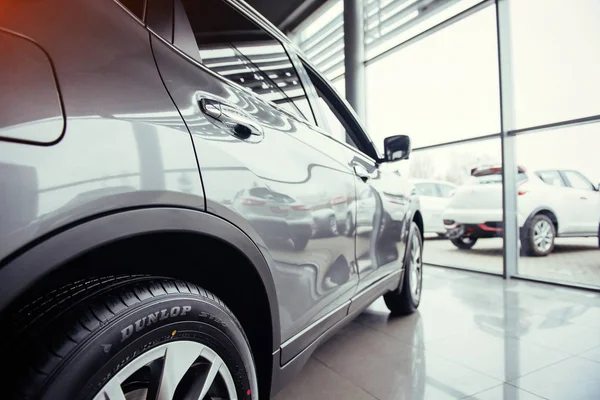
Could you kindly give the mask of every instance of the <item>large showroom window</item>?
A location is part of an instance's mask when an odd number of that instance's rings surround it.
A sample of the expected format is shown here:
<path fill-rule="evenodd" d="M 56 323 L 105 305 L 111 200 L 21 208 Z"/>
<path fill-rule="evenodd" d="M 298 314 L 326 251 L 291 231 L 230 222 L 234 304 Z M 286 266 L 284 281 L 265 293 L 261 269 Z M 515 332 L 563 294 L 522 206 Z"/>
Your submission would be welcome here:
<path fill-rule="evenodd" d="M 526 2 L 511 1 L 509 11 L 511 38 L 510 42 L 513 71 L 514 124 L 515 128 L 514 152 L 518 163 L 528 169 L 532 178 L 517 190 L 517 211 L 520 232 L 518 274 L 525 277 L 600 288 L 600 258 L 598 254 L 600 243 L 600 165 L 598 154 L 600 146 L 600 77 L 596 71 L 600 61 L 600 47 L 588 38 L 600 36 L 600 3 L 595 0 L 581 0 L 565 6 L 561 0 L 530 0 Z M 544 215 L 533 216 L 536 209 L 544 210 Z"/>
<path fill-rule="evenodd" d="M 495 0 L 364 0 L 366 126 L 375 144 L 381 152 L 383 137 L 393 134 L 411 135 L 413 151 L 409 161 L 397 163 L 393 168 L 413 181 L 420 196 L 425 222 L 426 237 L 424 263 L 593 288 L 600 288 L 600 163 L 598 153 L 600 137 L 600 75 L 596 71 L 600 62 L 600 46 L 589 37 L 600 37 L 600 3 L 596 0 L 579 0 L 566 5 L 564 0 Z M 295 32 L 296 40 L 303 35 L 308 38 L 334 19 L 337 25 L 342 18 L 343 0 L 331 0 Z M 338 92 L 344 93 L 343 70 L 330 75 Z M 323 56 L 307 52 L 309 58 L 321 69 Z M 343 57 L 335 60 L 343 69 Z"/>

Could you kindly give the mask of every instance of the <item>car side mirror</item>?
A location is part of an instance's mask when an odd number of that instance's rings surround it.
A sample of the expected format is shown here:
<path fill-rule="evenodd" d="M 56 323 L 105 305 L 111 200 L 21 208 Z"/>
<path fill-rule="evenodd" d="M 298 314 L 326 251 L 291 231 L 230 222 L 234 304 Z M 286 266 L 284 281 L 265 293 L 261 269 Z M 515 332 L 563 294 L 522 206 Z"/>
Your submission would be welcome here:
<path fill-rule="evenodd" d="M 396 136 L 391 136 L 384 139 L 385 162 L 392 162 L 401 160 L 408 159 L 411 149 L 410 137 L 406 135 L 394 135 Z"/>

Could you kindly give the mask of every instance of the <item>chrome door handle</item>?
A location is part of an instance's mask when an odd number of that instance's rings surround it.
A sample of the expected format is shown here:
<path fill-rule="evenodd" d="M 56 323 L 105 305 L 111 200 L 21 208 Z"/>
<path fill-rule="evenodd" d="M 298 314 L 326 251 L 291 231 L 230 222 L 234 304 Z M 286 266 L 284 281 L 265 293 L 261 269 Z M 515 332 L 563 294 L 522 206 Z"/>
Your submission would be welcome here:
<path fill-rule="evenodd" d="M 200 99 L 200 107 L 203 113 L 223 123 L 226 127 L 230 129 L 235 136 L 245 139 L 251 136 L 260 136 L 264 134 L 262 126 L 245 112 L 234 106 L 220 102 L 216 100 L 205 98 Z"/>

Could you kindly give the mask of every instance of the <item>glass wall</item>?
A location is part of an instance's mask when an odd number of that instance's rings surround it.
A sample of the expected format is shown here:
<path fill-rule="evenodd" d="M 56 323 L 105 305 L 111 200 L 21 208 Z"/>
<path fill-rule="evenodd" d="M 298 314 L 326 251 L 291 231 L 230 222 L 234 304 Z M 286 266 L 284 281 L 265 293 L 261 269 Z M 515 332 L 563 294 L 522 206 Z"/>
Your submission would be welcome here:
<path fill-rule="evenodd" d="M 412 138 L 413 152 L 409 161 L 397 164 L 398 172 L 414 182 L 420 195 L 426 234 L 424 261 L 430 264 L 512 274 L 512 268 L 503 271 L 503 256 L 516 249 L 520 256 L 516 270 L 517 276 L 600 288 L 600 159 L 598 151 L 600 147 L 600 47 L 596 40 L 600 35 L 600 1 L 596 0 L 508 0 L 508 15 L 500 14 L 500 30 L 510 28 L 508 51 L 501 54 L 508 70 L 499 71 L 497 9 L 493 0 L 364 0 L 367 128 L 380 152 L 384 136 L 407 133 Z M 317 13 L 317 30 L 308 23 L 295 33 L 308 38 L 324 26 L 333 26 L 343 35 L 343 27 L 338 27 L 342 14 L 343 0 L 332 0 Z M 514 112 L 509 124 L 508 140 L 501 142 L 500 75 L 511 76 L 501 87 Z M 344 94 L 343 53 L 332 57 L 310 53 L 318 63 L 335 58 L 336 72 L 332 75 L 330 65 L 324 67 L 339 93 Z M 502 153 L 516 162 L 505 174 L 515 178 L 516 187 L 505 188 L 507 195 L 516 198 L 516 209 L 503 204 Z M 504 237 L 504 207 L 509 215 L 517 215 L 518 237 Z M 329 47 L 336 51 L 343 50 L 343 36 L 332 35 L 342 46 Z"/>
<path fill-rule="evenodd" d="M 600 36 L 600 3 L 596 0 L 581 0 L 565 6 L 565 2 L 558 0 L 530 0 L 526 2 L 514 1 L 510 3 L 512 62 L 514 70 L 514 86 L 516 127 L 515 152 L 518 163 L 528 169 L 528 180 L 517 189 L 517 203 L 520 234 L 520 255 L 518 274 L 530 277 L 600 287 L 600 193 L 597 188 L 600 181 L 600 123 L 597 118 L 600 113 L 600 76 L 597 72 L 600 61 L 600 47 L 595 39 Z M 535 126 L 552 124 L 559 125 L 542 131 Z M 584 125 L 572 120 L 586 118 L 593 122 Z"/>
<path fill-rule="evenodd" d="M 547 131 L 519 135 L 516 140 L 516 151 L 518 163 L 527 167 L 529 179 L 519 187 L 517 200 L 519 223 L 521 227 L 519 273 L 536 278 L 557 280 L 587 285 L 600 286 L 600 253 L 599 249 L 600 221 L 600 194 L 597 190 L 600 179 L 600 122 L 585 125 L 569 126 Z"/>
<path fill-rule="evenodd" d="M 495 7 L 491 5 L 476 12 L 407 46 L 402 47 L 367 65 L 367 123 L 369 132 L 381 152 L 384 137 L 396 134 L 407 134 L 411 136 L 414 152 L 409 161 L 399 171 L 414 182 L 420 197 L 426 236 L 424 262 L 431 264 L 475 269 L 501 274 L 503 265 L 501 144 L 499 139 L 500 119 L 496 23 Z M 456 144 L 447 143 L 465 140 L 469 141 Z"/>
<path fill-rule="evenodd" d="M 414 148 L 422 147 L 500 132 L 498 70 L 495 19 L 495 9 L 492 5 L 474 14 L 368 65 L 366 69 L 367 89 L 367 125 L 375 143 L 382 151 L 383 137 L 395 134 L 410 134 Z"/>

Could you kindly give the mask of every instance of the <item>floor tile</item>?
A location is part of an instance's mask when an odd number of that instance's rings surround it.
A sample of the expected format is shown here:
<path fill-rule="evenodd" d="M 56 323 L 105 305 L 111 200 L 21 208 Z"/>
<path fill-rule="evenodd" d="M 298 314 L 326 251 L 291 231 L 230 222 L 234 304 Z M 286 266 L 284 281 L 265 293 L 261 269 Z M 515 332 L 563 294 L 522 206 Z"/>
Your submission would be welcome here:
<path fill-rule="evenodd" d="M 600 363 L 600 346 L 582 353 L 578 356 L 591 360 Z"/>
<path fill-rule="evenodd" d="M 512 384 L 527 391 L 552 400 L 596 400 L 600 399 L 600 363 L 577 357 L 573 357 L 510 382 Z"/>
<path fill-rule="evenodd" d="M 390 336 L 353 322 L 346 329 L 334 337 L 315 352 L 314 357 L 367 392 L 382 400 L 411 399 L 429 398 L 434 399 L 453 399 L 465 397 L 502 383 L 488 376 L 425 351 L 422 347 L 404 344 Z"/>
<path fill-rule="evenodd" d="M 375 398 L 336 373 L 315 359 L 311 358 L 294 381 L 283 389 L 273 400 L 335 399 L 362 400 L 375 400 Z"/>
<path fill-rule="evenodd" d="M 506 383 L 501 385 L 474 395 L 467 398 L 469 400 L 543 400 L 544 398 L 538 396 L 515 387 Z"/>
<path fill-rule="evenodd" d="M 480 331 L 464 335 L 456 335 L 447 339 L 436 341 L 426 344 L 426 350 L 497 379 L 504 381 L 515 379 L 531 372 L 565 359 L 570 356 L 566 353 L 536 344 L 523 341 L 511 336 L 499 336 L 491 335 L 485 332 Z"/>
<path fill-rule="evenodd" d="M 543 345 L 549 347 L 575 355 L 598 346 L 600 346 L 600 328 L 594 328 L 571 323 L 559 323 L 560 320 L 550 318 L 531 328 L 530 330 L 519 335 L 522 340 Z"/>

